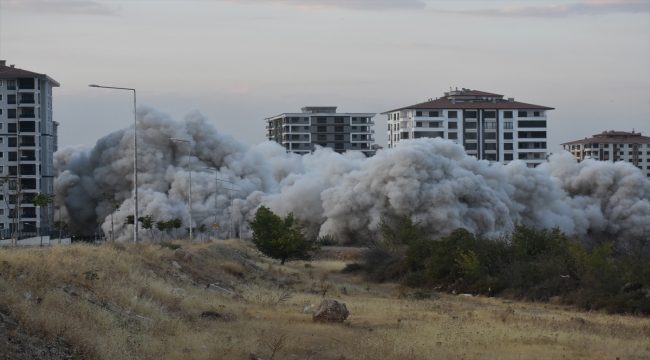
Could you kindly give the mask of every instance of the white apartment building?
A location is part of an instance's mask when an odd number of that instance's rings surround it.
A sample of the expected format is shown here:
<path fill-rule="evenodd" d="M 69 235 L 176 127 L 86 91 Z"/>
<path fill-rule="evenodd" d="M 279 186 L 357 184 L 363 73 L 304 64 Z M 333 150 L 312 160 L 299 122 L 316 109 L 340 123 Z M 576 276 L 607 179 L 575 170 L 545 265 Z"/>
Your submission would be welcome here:
<path fill-rule="evenodd" d="M 561 144 L 565 150 L 573 154 L 578 162 L 588 159 L 613 162 L 622 161 L 628 162 L 639 168 L 648 177 L 650 177 L 650 137 L 644 136 L 634 131 L 630 132 L 618 131 L 611 130 L 596 134 L 589 138 L 569 142 Z"/>
<path fill-rule="evenodd" d="M 6 61 L 0 59 L 0 176 L 4 177 L 9 175 L 9 181 L 0 192 L 0 237 L 9 238 L 14 229 L 14 224 L 19 224 L 18 228 L 23 233 L 36 233 L 38 228 L 51 226 L 53 211 L 52 205 L 41 209 L 34 206 L 32 202 L 34 195 L 41 193 L 53 194 L 53 153 L 57 148 L 57 122 L 53 121 L 53 110 L 52 89 L 61 85 L 47 75 L 33 72 L 6 65 Z M 25 194 L 19 200 L 15 194 L 21 193 Z M 20 211 L 15 211 L 19 204 Z"/>
<path fill-rule="evenodd" d="M 518 159 L 526 162 L 529 167 L 535 167 L 546 160 L 547 154 L 547 111 L 554 108 L 518 102 L 511 98 L 504 99 L 503 95 L 462 88 L 445 92 L 443 97 L 385 112 L 388 118 L 388 148 L 395 147 L 400 141 L 425 137 L 430 138 L 438 137 L 451 140 L 463 146 L 468 154 L 488 161 L 506 163 Z"/>
<path fill-rule="evenodd" d="M 339 153 L 352 150 L 362 152 L 367 156 L 374 154 L 374 123 L 372 119 L 377 113 L 336 113 L 337 107 L 329 106 L 309 106 L 301 108 L 301 113 L 284 113 L 265 119 L 266 125 L 266 139 L 282 144 L 289 153 L 306 154 L 315 150 L 316 146 L 328 147 Z"/>

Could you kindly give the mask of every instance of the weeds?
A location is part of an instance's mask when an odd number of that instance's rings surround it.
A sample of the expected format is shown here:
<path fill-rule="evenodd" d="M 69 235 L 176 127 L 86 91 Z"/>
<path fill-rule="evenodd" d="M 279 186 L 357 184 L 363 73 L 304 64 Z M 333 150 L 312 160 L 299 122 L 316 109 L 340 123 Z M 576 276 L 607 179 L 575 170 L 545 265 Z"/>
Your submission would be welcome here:
<path fill-rule="evenodd" d="M 291 290 L 287 289 L 288 290 L 283 290 L 279 295 L 275 303 L 276 307 L 279 303 L 284 302 L 292 298 L 293 297 L 293 293 Z"/>
<path fill-rule="evenodd" d="M 270 354 L 270 360 L 273 360 L 277 354 L 283 350 L 287 344 L 287 333 L 281 333 L 271 337 L 267 340 L 264 341 L 265 347 L 269 350 Z"/>

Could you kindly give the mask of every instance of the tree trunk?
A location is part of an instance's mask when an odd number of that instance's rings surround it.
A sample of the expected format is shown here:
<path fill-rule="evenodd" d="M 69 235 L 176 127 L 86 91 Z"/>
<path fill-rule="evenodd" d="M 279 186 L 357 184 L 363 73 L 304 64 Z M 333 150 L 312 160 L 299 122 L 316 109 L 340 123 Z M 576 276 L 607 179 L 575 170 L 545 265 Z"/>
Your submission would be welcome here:
<path fill-rule="evenodd" d="M 286 258 L 282 258 L 281 261 L 281 265 L 284 265 L 286 260 Z"/>

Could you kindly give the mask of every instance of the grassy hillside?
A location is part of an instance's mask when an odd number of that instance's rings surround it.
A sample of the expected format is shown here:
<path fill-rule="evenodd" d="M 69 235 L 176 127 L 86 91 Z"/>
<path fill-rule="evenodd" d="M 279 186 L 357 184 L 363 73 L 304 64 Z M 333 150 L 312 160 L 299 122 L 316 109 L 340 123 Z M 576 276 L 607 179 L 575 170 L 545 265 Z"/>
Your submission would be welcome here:
<path fill-rule="evenodd" d="M 179 242 L 180 250 L 153 244 L 79 245 L 43 248 L 0 250 L 0 312 L 12 317 L 23 330 L 35 336 L 63 341 L 76 357 L 95 359 L 245 359 L 253 356 L 265 359 L 337 359 L 510 358 L 560 358 L 621 359 L 650 357 L 650 319 L 580 312 L 552 304 L 514 303 L 494 298 L 442 295 L 408 291 L 393 284 L 375 284 L 363 282 L 361 274 L 341 274 L 346 262 L 331 257 L 353 258 L 353 253 L 347 257 L 344 249 L 329 250 L 328 257 L 310 263 L 292 262 L 280 267 L 275 261 L 259 257 L 249 242 L 232 240 L 198 244 Z M 309 304 L 317 306 L 323 298 L 345 302 L 351 315 L 344 324 L 316 324 L 302 309 Z M 206 310 L 218 313 L 221 317 L 200 317 Z"/>

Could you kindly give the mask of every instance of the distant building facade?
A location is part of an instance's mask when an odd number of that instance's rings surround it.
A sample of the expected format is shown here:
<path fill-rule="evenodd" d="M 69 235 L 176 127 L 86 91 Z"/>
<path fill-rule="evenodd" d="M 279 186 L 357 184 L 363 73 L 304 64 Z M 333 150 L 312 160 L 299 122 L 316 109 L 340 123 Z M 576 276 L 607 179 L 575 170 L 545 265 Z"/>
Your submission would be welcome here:
<path fill-rule="evenodd" d="M 554 109 L 550 107 L 517 102 L 512 98 L 504 99 L 503 95 L 467 89 L 446 91 L 443 97 L 385 112 L 388 118 L 388 148 L 395 147 L 399 142 L 409 139 L 438 137 L 451 140 L 463 146 L 468 154 L 484 160 L 505 163 L 518 159 L 526 162 L 529 167 L 534 167 L 545 161 L 547 154 L 547 111 Z"/>
<path fill-rule="evenodd" d="M 561 144 L 564 150 L 573 154 L 578 162 L 588 159 L 613 162 L 622 161 L 628 162 L 641 169 L 646 176 L 650 178 L 650 137 L 641 135 L 633 130 L 632 132 L 616 131 L 611 130 L 596 134 L 589 138 L 569 142 Z"/>
<path fill-rule="evenodd" d="M 57 129 L 58 123 L 53 120 L 53 104 L 52 89 L 59 86 L 58 82 L 46 75 L 25 70 L 6 65 L 6 61 L 0 59 L 0 176 L 10 175 L 10 181 L 0 193 L 0 234 L 5 235 L 13 231 L 15 223 L 24 232 L 36 232 L 37 227 L 50 227 L 53 216 L 53 206 L 38 208 L 33 205 L 32 200 L 37 193 L 53 194 L 53 154 L 57 147 Z M 15 195 L 20 192 L 24 194 L 18 202 Z"/>
<path fill-rule="evenodd" d="M 265 119 L 266 125 L 266 136 L 268 140 L 276 142 L 284 146 L 287 151 L 298 154 L 306 154 L 315 150 L 317 146 L 328 147 L 339 153 L 352 150 L 359 151 L 370 157 L 374 152 L 374 120 L 375 113 L 336 113 L 337 107 L 315 106 L 307 106 L 302 108 L 300 113 L 284 113 Z"/>

